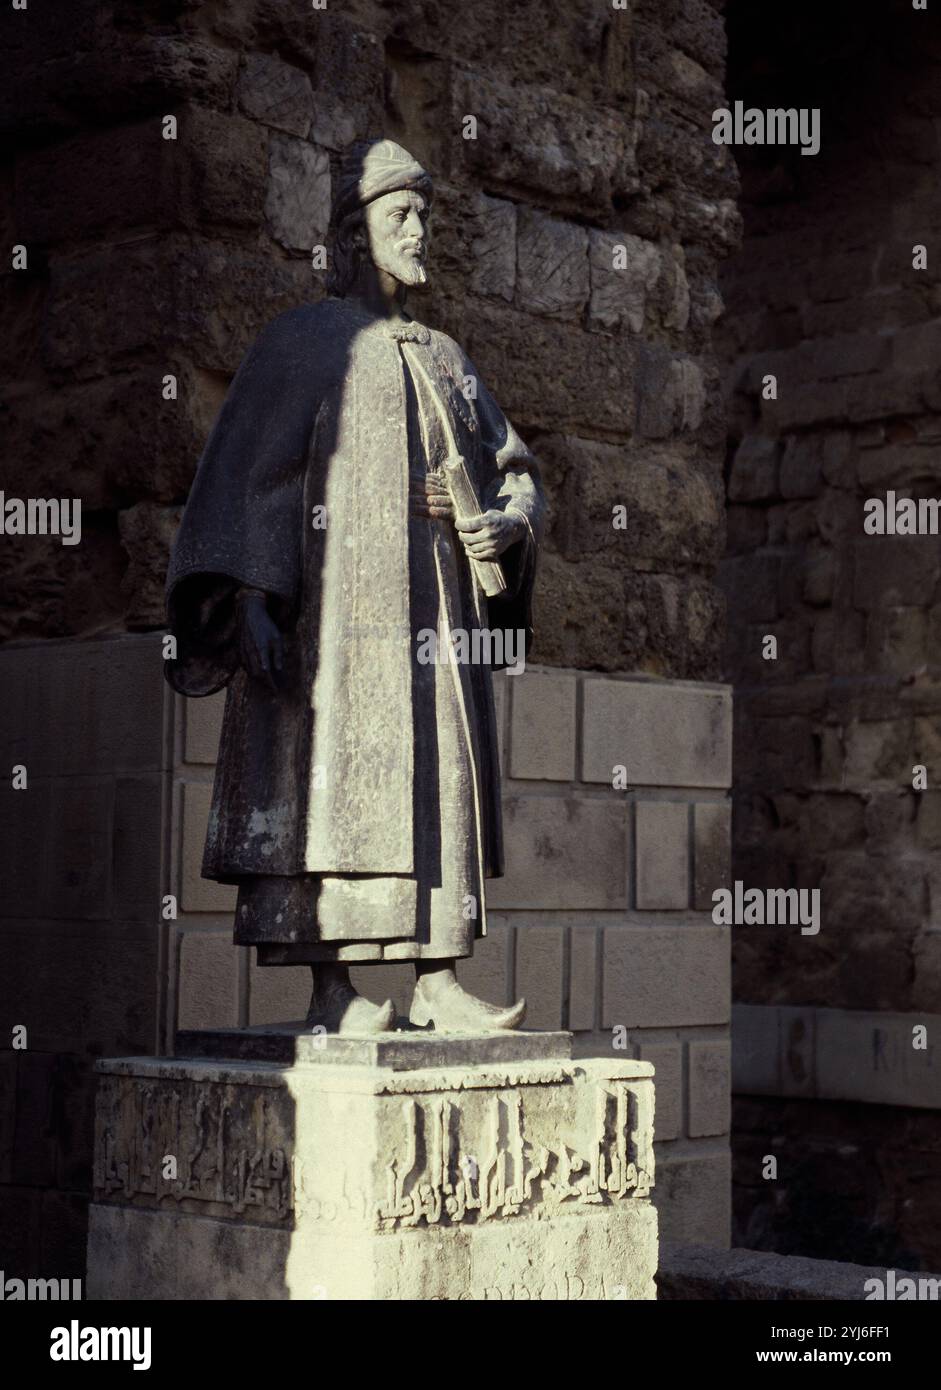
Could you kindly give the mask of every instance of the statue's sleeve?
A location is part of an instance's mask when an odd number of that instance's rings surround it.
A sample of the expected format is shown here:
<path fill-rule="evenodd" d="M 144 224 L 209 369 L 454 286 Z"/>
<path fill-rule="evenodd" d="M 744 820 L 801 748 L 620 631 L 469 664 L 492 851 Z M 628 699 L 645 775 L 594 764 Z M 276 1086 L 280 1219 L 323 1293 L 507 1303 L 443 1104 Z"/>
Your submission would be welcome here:
<path fill-rule="evenodd" d="M 316 373 L 310 360 L 310 334 L 299 310 L 283 315 L 263 331 L 247 354 L 233 380 L 202 455 L 174 544 L 167 579 L 167 609 L 170 630 L 176 640 L 176 656 L 165 663 L 165 675 L 173 688 L 186 695 L 208 695 L 228 683 L 239 664 L 234 597 L 238 587 L 249 586 L 267 591 L 275 620 L 287 625 L 296 605 L 300 579 L 304 473 L 318 400 Z"/>
<path fill-rule="evenodd" d="M 469 362 L 466 369 L 477 381 L 477 415 L 481 432 L 481 499 L 484 510 L 496 509 L 514 513 L 525 523 L 525 534 L 499 557 L 508 585 L 505 595 L 488 601 L 491 626 L 526 630 L 527 651 L 532 639 L 532 597 L 538 548 L 542 538 L 546 508 L 536 460 L 477 375 Z"/>

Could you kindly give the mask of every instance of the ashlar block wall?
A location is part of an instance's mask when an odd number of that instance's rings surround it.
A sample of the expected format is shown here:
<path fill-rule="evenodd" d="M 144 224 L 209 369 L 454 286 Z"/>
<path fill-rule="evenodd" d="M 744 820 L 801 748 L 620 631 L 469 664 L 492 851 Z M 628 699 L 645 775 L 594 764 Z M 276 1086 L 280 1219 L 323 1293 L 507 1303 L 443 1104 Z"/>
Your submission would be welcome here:
<path fill-rule="evenodd" d="M 306 968 L 258 969 L 252 951 L 231 945 L 235 889 L 203 880 L 199 872 L 224 697 L 184 702 L 164 684 L 159 634 L 14 645 L 0 652 L 7 761 L 28 767 L 28 788 L 0 794 L 10 865 L 0 909 L 0 956 L 14 1017 L 4 1021 L 1 1055 L 0 1239 L 13 1267 L 81 1274 L 89 1175 L 92 1065 L 98 1055 L 171 1052 L 176 1029 L 261 1023 L 303 1017 L 310 992 Z M 496 678 L 502 736 L 507 877 L 490 885 L 488 937 L 460 969 L 463 982 L 498 1003 L 526 995 L 529 1028 L 574 1030 L 577 1054 L 638 1056 L 656 1065 L 657 1198 L 664 1238 L 727 1245 L 729 1225 L 729 931 L 711 923 L 711 891 L 728 880 L 731 695 L 721 686 L 531 667 L 521 676 Z M 411 968 L 379 965 L 356 971 L 359 989 L 407 1010 Z M 11 1028 L 28 1024 L 28 1048 L 13 1051 Z M 38 846 L 44 846 L 43 876 L 32 872 Z M 176 899 L 176 917 L 167 914 L 166 896 Z M 58 754 L 47 756 L 52 729 Z"/>

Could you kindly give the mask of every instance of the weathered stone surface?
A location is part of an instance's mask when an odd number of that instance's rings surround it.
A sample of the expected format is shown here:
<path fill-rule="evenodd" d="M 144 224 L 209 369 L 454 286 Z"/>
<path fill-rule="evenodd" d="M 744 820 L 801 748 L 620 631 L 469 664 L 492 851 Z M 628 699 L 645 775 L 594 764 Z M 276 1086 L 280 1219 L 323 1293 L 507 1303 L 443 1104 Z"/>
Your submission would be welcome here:
<path fill-rule="evenodd" d="M 678 927 L 645 925 L 613 927 L 604 931 L 603 1026 L 637 1028 L 726 1023 L 729 1016 L 729 930 L 711 925 L 701 927 L 689 924 Z"/>
<path fill-rule="evenodd" d="M 101 1064 L 96 1120 L 95 1191 L 89 1234 L 88 1296 L 145 1298 L 328 1299 L 650 1298 L 656 1264 L 656 1222 L 649 1196 L 653 1178 L 653 1085 L 650 1066 L 634 1061 L 501 1060 L 499 1037 L 486 1045 L 415 1038 L 412 1064 L 400 1069 L 367 1052 L 300 1067 L 205 1060 L 134 1059 Z M 164 1178 L 163 1154 L 180 1155 L 178 1177 Z M 225 1273 L 218 1271 L 218 1249 L 226 1249 Z"/>
<path fill-rule="evenodd" d="M 249 54 L 245 60 L 239 76 L 237 95 L 238 102 L 245 114 L 280 130 L 302 137 L 308 137 L 313 111 L 313 94 L 308 76 L 303 71 L 267 54 Z"/>
<path fill-rule="evenodd" d="M 274 237 L 288 249 L 310 251 L 314 245 L 325 245 L 330 213 L 330 177 L 329 158 L 326 152 L 293 137 L 273 134 L 270 141 L 268 184 L 265 206 L 265 215 Z"/>
<path fill-rule="evenodd" d="M 531 312 L 571 319 L 579 316 L 589 297 L 588 236 L 584 228 L 525 209 L 518 218 L 517 265 L 517 293 Z"/>
<path fill-rule="evenodd" d="M 510 757 L 510 775 L 515 778 L 566 781 L 574 780 L 576 757 L 576 684 L 573 675 L 530 670 L 513 679 Z"/>
<path fill-rule="evenodd" d="M 610 783 L 614 766 L 625 766 L 629 786 L 729 786 L 731 778 L 731 694 L 720 686 L 711 689 L 641 681 L 610 681 L 600 679 L 585 681 L 582 774 L 585 781 Z"/>
<path fill-rule="evenodd" d="M 127 601 L 125 613 L 127 626 L 133 630 L 159 627 L 165 620 L 165 598 L 162 577 L 165 573 L 172 543 L 182 510 L 178 507 L 162 507 L 146 501 L 119 513 L 119 531 L 122 545 L 128 556 L 129 562 L 123 585 Z"/>
<path fill-rule="evenodd" d="M 647 301 L 658 283 L 662 268 L 662 257 L 658 247 L 638 237 L 627 234 L 592 231 L 590 235 L 590 261 L 591 283 L 590 317 L 592 322 L 607 329 L 627 328 L 635 334 L 643 333 Z M 620 268 L 620 257 L 627 263 Z"/>
<path fill-rule="evenodd" d="M 761 435 L 748 435 L 735 452 L 728 492 L 729 500 L 737 502 L 753 502 L 778 496 L 777 473 L 778 446 L 774 440 Z"/>
<path fill-rule="evenodd" d="M 833 1301 L 864 1301 L 868 1299 L 867 1283 L 876 1278 L 885 1290 L 888 1271 L 883 1267 L 874 1267 L 745 1249 L 720 1250 L 711 1247 L 665 1242 L 661 1247 L 661 1262 L 657 1277 L 658 1298 L 662 1300 Z"/>
<path fill-rule="evenodd" d="M 635 805 L 635 840 L 637 860 L 636 905 L 638 909 L 657 911 L 686 908 L 689 903 L 689 811 L 686 802 L 638 801 Z"/>
<path fill-rule="evenodd" d="M 552 909 L 625 907 L 628 875 L 625 807 L 618 802 L 573 797 L 565 799 L 511 795 L 504 798 L 504 829 L 507 865 L 506 877 L 492 881 L 487 898 L 495 908 L 543 908 Z M 592 858 L 585 857 L 586 843 L 592 846 Z"/>
<path fill-rule="evenodd" d="M 727 1040 L 697 1040 L 689 1044 L 689 1137 L 717 1136 L 727 1134 L 730 1127 L 730 1048 Z"/>
<path fill-rule="evenodd" d="M 663 1239 L 675 1242 L 702 1244 L 723 1249 L 729 1246 L 731 1223 L 731 1162 L 728 1148 L 724 1146 L 718 1151 L 669 1155 L 660 1161 L 658 1169 L 658 1187 L 655 1199 Z"/>
<path fill-rule="evenodd" d="M 452 89 L 451 122 L 453 131 L 460 132 L 465 114 L 477 115 L 477 138 L 460 141 L 455 167 L 468 167 L 489 188 L 521 186 L 551 197 L 557 206 L 580 212 L 607 212 L 612 199 L 637 189 L 633 120 L 606 109 L 592 108 L 541 86 L 518 83 L 511 86 L 480 74 L 456 73 Z"/>
<path fill-rule="evenodd" d="M 693 906 L 698 909 L 711 911 L 714 903 L 713 893 L 719 888 L 727 887 L 730 879 L 731 833 L 731 804 L 727 802 L 700 802 L 695 805 L 693 818 L 694 884 Z"/>

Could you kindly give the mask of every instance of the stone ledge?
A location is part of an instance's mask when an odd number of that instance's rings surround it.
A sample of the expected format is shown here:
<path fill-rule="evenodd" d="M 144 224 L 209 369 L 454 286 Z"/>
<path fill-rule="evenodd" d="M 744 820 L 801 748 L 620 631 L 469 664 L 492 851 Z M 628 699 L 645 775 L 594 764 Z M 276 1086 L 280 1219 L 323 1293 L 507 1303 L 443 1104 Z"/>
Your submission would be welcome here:
<path fill-rule="evenodd" d="M 915 1012 L 901 1013 L 774 1005 L 733 1005 L 732 1089 L 734 1093 L 823 1100 L 840 1100 L 941 1110 L 941 1078 L 938 1073 L 937 1038 L 941 1032 L 941 1015 Z M 913 1027 L 920 1025 L 928 1029 L 928 1046 L 923 1050 L 912 1047 Z"/>
<path fill-rule="evenodd" d="M 878 1279 L 885 1285 L 890 1271 L 882 1268 L 741 1249 L 723 1250 L 703 1246 L 662 1243 L 660 1251 L 660 1265 L 657 1277 L 659 1300 L 852 1301 L 867 1301 L 865 1286 L 867 1280 Z M 895 1271 L 897 1278 L 931 1279 L 936 1276 Z"/>
<path fill-rule="evenodd" d="M 301 1022 L 228 1030 L 180 1030 L 176 1040 L 176 1057 L 274 1062 L 285 1064 L 296 1062 L 375 1067 L 403 1071 L 423 1068 L 524 1061 L 569 1059 L 572 1051 L 572 1034 L 567 1032 L 504 1031 L 487 1035 L 453 1034 L 403 1030 L 382 1036 L 355 1038 L 313 1033 Z"/>

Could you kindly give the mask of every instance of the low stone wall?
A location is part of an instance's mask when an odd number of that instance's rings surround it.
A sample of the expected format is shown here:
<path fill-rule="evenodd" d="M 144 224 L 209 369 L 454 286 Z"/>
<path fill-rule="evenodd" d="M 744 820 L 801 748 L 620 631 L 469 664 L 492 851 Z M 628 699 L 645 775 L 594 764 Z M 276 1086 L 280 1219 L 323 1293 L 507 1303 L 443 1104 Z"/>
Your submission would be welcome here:
<path fill-rule="evenodd" d="M 725 1251 L 696 1246 L 662 1244 L 657 1279 L 659 1300 L 864 1301 L 879 1299 L 871 1280 L 881 1283 L 884 1297 L 901 1301 L 936 1300 L 941 1290 L 941 1279 L 935 1276 L 839 1262 L 778 1255 L 743 1249 Z M 914 1281 L 912 1286 L 901 1281 Z"/>
<path fill-rule="evenodd" d="M 0 1173 L 0 1229 L 28 1208 L 32 1233 L 9 1266 L 57 1268 L 63 1243 L 78 1250 L 89 1183 L 92 1057 L 169 1052 L 177 1029 L 242 1026 L 304 1016 L 310 979 L 306 969 L 257 969 L 250 951 L 231 946 L 234 889 L 205 881 L 199 875 L 223 698 L 183 702 L 163 682 L 160 635 L 95 640 L 11 645 L 0 652 L 4 705 L 12 714 L 6 764 L 28 766 L 28 789 L 0 796 L 12 860 L 0 909 L 0 948 L 8 998 L 28 1031 L 28 1050 L 0 1053 L 5 1111 L 0 1133 L 14 1137 Z M 526 995 L 529 1028 L 573 1030 L 577 1056 L 635 1057 L 656 1065 L 657 1201 L 666 1238 L 727 1245 L 729 1229 L 729 931 L 711 921 L 711 891 L 728 877 L 731 696 L 723 686 L 533 668 L 516 677 L 498 676 L 508 876 L 491 886 L 489 935 L 462 970 L 464 982 L 497 1001 Z M 359 967 L 357 983 L 369 995 L 407 1005 L 408 966 Z M 23 868 L 36 863 L 37 846 L 45 846 L 46 870 L 41 884 Z M 67 1206 L 67 1230 L 56 1233 L 56 1203 Z M 166 895 L 176 899 L 176 918 L 163 916 Z M 618 768 L 624 768 L 624 789 L 612 785 Z"/>

